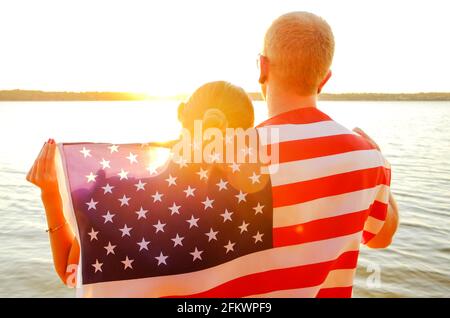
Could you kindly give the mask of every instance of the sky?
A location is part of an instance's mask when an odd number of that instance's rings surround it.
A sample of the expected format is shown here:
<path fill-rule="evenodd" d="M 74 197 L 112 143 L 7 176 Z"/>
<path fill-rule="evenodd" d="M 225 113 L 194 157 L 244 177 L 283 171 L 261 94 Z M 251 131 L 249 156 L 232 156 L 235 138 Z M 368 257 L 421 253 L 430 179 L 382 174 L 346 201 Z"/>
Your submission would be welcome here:
<path fill-rule="evenodd" d="M 351 92 L 450 92 L 450 36 L 449 1 L 417 1 L 345 1 L 278 1 L 253 0 L 197 1 L 123 1 L 1 0 L 0 5 L 0 89 L 29 89 L 75 91 L 122 91 L 141 92 L 153 95 L 171 95 L 190 92 L 203 83 L 214 80 L 228 80 L 250 91 L 258 91 L 256 58 L 261 49 L 264 32 L 277 16 L 290 11 L 309 11 L 317 14 L 329 21 L 335 35 L 336 49 L 332 69 L 334 75 L 323 91 L 332 93 Z"/>

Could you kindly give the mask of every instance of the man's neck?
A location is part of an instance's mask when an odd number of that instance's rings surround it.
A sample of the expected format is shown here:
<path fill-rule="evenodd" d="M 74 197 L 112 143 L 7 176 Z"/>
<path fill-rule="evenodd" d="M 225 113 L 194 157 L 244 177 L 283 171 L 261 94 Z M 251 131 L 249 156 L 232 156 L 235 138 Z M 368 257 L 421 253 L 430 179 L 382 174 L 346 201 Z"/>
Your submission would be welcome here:
<path fill-rule="evenodd" d="M 272 87 L 268 89 L 266 99 L 268 107 L 269 117 L 273 117 L 282 113 L 290 111 L 297 109 L 311 107 L 317 107 L 317 95 L 301 96 L 292 92 L 288 92 L 275 89 Z"/>

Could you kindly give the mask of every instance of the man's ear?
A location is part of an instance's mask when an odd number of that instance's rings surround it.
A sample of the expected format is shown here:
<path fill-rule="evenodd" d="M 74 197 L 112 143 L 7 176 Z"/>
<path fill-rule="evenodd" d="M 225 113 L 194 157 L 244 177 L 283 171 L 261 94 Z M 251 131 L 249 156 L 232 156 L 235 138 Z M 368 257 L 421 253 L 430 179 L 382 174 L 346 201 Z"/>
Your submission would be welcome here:
<path fill-rule="evenodd" d="M 260 67 L 259 66 L 260 71 L 259 80 L 258 80 L 261 85 L 265 84 L 268 78 L 268 72 L 269 66 L 267 58 L 265 56 L 261 55 L 259 59 Z"/>
<path fill-rule="evenodd" d="M 330 78 L 332 74 L 332 72 L 333 71 L 329 70 L 326 75 L 322 81 L 319 85 L 318 89 L 317 94 L 320 94 L 322 90 L 322 89 L 326 83 L 327 83 Z"/>
<path fill-rule="evenodd" d="M 184 113 L 186 104 L 183 102 L 181 102 L 178 107 L 178 121 L 179 119 L 180 123 L 183 123 L 184 119 Z"/>

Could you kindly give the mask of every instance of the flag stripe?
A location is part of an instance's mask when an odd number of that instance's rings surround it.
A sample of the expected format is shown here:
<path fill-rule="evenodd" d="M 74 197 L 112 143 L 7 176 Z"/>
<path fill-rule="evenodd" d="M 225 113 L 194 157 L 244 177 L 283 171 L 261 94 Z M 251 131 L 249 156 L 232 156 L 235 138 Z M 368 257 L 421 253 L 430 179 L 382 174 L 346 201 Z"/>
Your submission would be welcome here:
<path fill-rule="evenodd" d="M 317 298 L 348 298 L 352 296 L 352 286 L 347 286 L 349 287 L 337 287 L 333 288 L 321 289 L 317 295 Z"/>

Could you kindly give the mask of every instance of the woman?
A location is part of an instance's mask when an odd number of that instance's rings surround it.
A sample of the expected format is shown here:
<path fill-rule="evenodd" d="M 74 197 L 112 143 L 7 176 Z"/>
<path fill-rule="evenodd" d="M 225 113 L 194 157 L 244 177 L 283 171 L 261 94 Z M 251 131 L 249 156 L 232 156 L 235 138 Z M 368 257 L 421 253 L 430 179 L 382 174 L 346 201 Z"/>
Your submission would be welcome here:
<path fill-rule="evenodd" d="M 54 139 L 49 139 L 44 145 L 41 151 L 27 176 L 27 180 L 41 189 L 41 197 L 46 211 L 48 228 L 54 263 L 56 271 L 61 279 L 65 284 L 74 286 L 76 265 L 79 261 L 80 250 L 79 243 L 64 217 L 61 198 L 59 193 L 54 160 L 56 145 Z M 178 110 L 178 118 L 184 128 L 193 131 L 194 127 L 194 121 L 201 120 L 204 128 L 218 128 L 222 130 L 226 128 L 242 128 L 246 129 L 252 127 L 254 123 L 254 112 L 251 100 L 243 89 L 224 81 L 218 81 L 205 84 L 196 90 L 186 103 L 180 103 Z"/>

